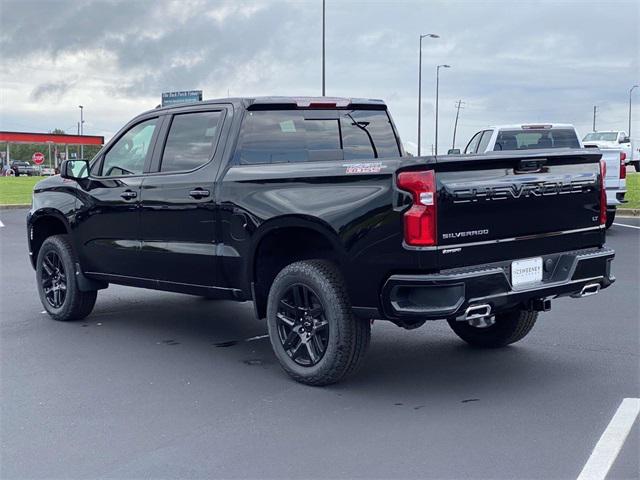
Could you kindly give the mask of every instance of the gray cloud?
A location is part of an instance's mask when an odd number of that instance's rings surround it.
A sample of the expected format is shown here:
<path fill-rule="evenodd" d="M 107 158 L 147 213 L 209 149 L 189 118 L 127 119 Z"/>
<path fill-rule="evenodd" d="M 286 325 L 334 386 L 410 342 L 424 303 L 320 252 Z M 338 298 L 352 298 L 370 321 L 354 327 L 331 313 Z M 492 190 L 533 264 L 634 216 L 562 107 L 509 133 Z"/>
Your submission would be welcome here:
<path fill-rule="evenodd" d="M 31 98 L 35 101 L 41 100 L 46 97 L 51 97 L 57 99 L 64 95 L 74 84 L 76 82 L 70 81 L 56 81 L 54 82 L 49 82 L 38 85 L 34 88 L 31 94 Z"/>

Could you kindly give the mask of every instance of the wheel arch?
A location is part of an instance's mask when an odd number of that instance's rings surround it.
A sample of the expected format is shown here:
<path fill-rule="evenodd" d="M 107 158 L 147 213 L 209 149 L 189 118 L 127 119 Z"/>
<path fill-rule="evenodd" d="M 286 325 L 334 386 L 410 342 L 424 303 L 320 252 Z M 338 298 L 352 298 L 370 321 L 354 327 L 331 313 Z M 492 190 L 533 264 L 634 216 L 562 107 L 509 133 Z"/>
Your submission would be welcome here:
<path fill-rule="evenodd" d="M 264 318 L 266 314 L 266 304 L 270 286 L 277 273 L 288 264 L 298 261 L 318 258 L 333 261 L 340 269 L 344 264 L 346 256 L 344 247 L 337 233 L 325 222 L 319 219 L 307 216 L 293 215 L 270 220 L 264 223 L 254 235 L 253 247 L 248 263 L 247 279 L 250 279 L 255 308 L 258 318 Z"/>
<path fill-rule="evenodd" d="M 30 253 L 30 258 L 33 268 L 35 269 L 38 253 L 44 241 L 49 237 L 53 235 L 64 234 L 68 234 L 72 232 L 67 218 L 59 211 L 55 209 L 42 209 L 35 212 L 29 217 L 28 226 L 28 234 Z"/>

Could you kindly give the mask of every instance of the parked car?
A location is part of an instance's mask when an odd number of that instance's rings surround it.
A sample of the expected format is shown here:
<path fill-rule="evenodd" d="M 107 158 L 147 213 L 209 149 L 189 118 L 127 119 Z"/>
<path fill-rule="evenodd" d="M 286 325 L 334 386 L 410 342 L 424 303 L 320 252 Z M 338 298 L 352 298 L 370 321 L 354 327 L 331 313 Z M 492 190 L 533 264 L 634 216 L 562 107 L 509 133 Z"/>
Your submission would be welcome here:
<path fill-rule="evenodd" d="M 454 332 L 469 344 L 488 348 L 503 347 L 527 336 L 541 311 L 549 311 L 553 297 L 594 295 L 615 281 L 610 269 L 615 252 L 605 245 L 606 202 L 602 156 L 598 150 L 516 151 L 510 153 L 432 157 L 406 157 L 386 105 L 377 99 L 267 97 L 217 100 L 151 110 L 133 119 L 90 161 L 63 161 L 60 174 L 37 183 L 27 221 L 29 251 L 42 304 L 53 320 L 76 320 L 91 314 L 99 290 L 111 283 L 243 301 L 253 300 L 257 318 L 265 319 L 276 358 L 291 377 L 306 384 L 324 385 L 342 380 L 361 364 L 370 341 L 371 320 L 384 319 L 409 330 L 430 320 L 446 320 Z"/>
<path fill-rule="evenodd" d="M 15 176 L 25 175 L 30 176 L 37 175 L 37 171 L 29 162 L 25 161 L 16 160 L 11 163 L 11 167 L 14 172 Z"/>
<path fill-rule="evenodd" d="M 506 125 L 490 127 L 476 133 L 468 143 L 464 151 L 465 154 L 483 153 L 497 151 L 528 150 L 558 148 L 582 148 L 579 138 L 574 127 L 569 124 L 529 124 L 527 125 Z"/>
<path fill-rule="evenodd" d="M 42 167 L 40 171 L 40 174 L 43 176 L 50 176 L 58 174 L 57 169 L 50 167 Z"/>

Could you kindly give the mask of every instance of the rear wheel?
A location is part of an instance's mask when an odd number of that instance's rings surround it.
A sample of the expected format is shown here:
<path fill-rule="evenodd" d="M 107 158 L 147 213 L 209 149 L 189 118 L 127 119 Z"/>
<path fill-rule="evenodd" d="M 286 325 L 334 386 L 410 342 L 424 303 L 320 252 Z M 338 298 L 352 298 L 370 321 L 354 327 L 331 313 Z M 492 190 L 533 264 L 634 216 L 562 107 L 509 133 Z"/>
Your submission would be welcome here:
<path fill-rule="evenodd" d="M 79 290 L 75 273 L 75 256 L 70 242 L 67 235 L 56 235 L 48 238 L 43 242 L 38 254 L 36 266 L 36 273 L 39 296 L 46 311 L 54 320 L 63 321 L 79 320 L 90 314 L 95 304 L 97 291 L 84 292 Z"/>
<path fill-rule="evenodd" d="M 613 224 L 615 220 L 616 209 L 611 210 L 607 211 L 606 216 L 607 214 L 606 221 L 606 229 L 609 229 Z"/>
<path fill-rule="evenodd" d="M 297 381 L 311 385 L 327 385 L 338 381 L 357 370 L 361 364 L 370 343 L 370 322 L 354 318 L 341 275 L 332 263 L 320 259 L 293 263 L 282 270 L 274 281 L 269 294 L 267 310 L 267 320 L 270 339 L 276 356 L 284 370 Z"/>
<path fill-rule="evenodd" d="M 525 310 L 513 310 L 513 311 L 496 314 L 493 322 L 476 322 L 472 323 L 465 321 L 449 320 L 448 322 L 453 331 L 463 340 L 469 344 L 477 347 L 488 348 L 500 348 L 516 342 L 525 337 L 531 330 L 535 324 L 538 313 Z"/>

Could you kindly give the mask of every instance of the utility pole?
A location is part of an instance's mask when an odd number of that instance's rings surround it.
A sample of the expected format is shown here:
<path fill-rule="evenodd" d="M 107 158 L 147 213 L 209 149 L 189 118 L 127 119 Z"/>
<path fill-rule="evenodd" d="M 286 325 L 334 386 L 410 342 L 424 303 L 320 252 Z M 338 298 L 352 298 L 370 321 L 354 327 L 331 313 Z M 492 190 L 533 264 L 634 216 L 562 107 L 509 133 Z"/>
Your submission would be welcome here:
<path fill-rule="evenodd" d="M 640 85 L 636 84 L 631 87 L 629 91 L 629 102 L 628 123 L 628 131 L 627 133 L 630 139 L 632 135 L 631 132 L 632 122 L 631 124 L 632 112 L 632 93 L 634 89 L 640 87 Z"/>
<path fill-rule="evenodd" d="M 326 96 L 325 81 L 325 4 L 325 0 L 323 0 L 322 3 L 322 97 Z"/>
<path fill-rule="evenodd" d="M 597 109 L 598 107 L 594 105 L 593 110 L 593 132 L 596 132 L 596 121 Z"/>
<path fill-rule="evenodd" d="M 456 137 L 457 127 L 459 116 L 459 112 L 461 108 L 464 108 L 462 104 L 466 103 L 459 100 L 456 103 L 456 114 L 454 126 L 453 137 L 452 145 L 452 149 L 455 149 L 455 145 Z"/>

